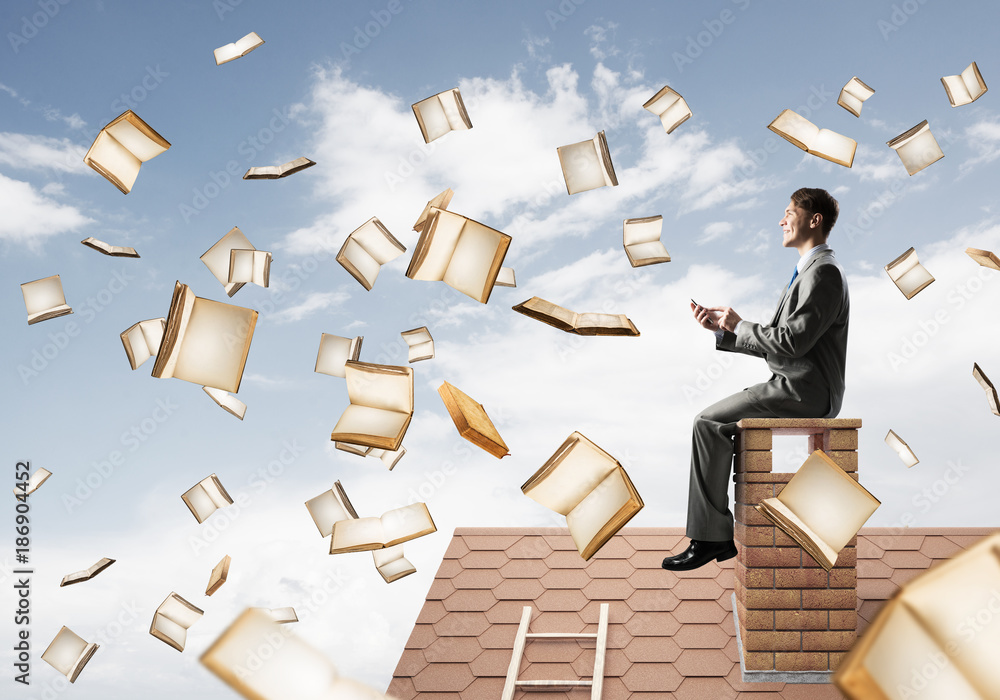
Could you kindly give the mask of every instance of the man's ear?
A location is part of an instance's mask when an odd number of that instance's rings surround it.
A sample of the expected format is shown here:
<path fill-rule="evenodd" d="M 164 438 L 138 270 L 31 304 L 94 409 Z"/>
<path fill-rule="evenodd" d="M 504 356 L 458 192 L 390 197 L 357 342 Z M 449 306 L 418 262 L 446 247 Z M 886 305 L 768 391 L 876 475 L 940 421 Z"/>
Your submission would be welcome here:
<path fill-rule="evenodd" d="M 823 219 L 822 214 L 818 213 L 814 213 L 810 220 L 810 227 L 813 228 L 821 227 Z"/>

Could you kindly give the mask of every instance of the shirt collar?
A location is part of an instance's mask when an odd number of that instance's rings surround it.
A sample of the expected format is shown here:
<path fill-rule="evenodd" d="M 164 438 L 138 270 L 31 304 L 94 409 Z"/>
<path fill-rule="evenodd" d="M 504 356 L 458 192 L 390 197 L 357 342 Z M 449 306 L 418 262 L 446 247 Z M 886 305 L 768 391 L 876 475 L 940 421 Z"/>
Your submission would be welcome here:
<path fill-rule="evenodd" d="M 831 249 L 827 243 L 821 243 L 811 249 L 798 260 L 797 269 L 800 274 L 802 272 L 808 260 L 814 255 L 822 251 Z"/>

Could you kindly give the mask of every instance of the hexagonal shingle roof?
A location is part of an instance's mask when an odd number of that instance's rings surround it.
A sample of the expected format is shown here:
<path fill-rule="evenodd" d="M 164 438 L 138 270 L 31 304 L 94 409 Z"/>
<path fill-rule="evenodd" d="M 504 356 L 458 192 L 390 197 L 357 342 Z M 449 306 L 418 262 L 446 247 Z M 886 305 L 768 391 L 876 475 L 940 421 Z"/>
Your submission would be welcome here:
<path fill-rule="evenodd" d="M 533 606 L 530 632 L 596 632 L 600 603 L 609 602 L 609 627 L 603 700 L 670 698 L 806 698 L 816 700 L 842 697 L 831 685 L 742 683 L 731 608 L 734 560 L 706 565 L 697 571 L 673 574 L 659 568 L 662 557 L 680 552 L 686 544 L 682 528 L 624 528 L 587 563 L 580 558 L 566 528 L 458 528 L 455 532 L 386 692 L 399 700 L 476 700 L 500 698 L 523 605 Z M 889 528 L 864 528 L 858 536 L 858 628 L 861 633 L 887 599 L 904 583 L 937 561 L 948 558 L 994 530 L 987 528 L 908 528 L 905 535 Z M 559 640 L 528 640 L 519 679 L 581 679 L 591 676 L 595 654 L 593 641 Z M 548 698 L 581 698 L 590 696 L 578 691 L 545 693 Z"/>

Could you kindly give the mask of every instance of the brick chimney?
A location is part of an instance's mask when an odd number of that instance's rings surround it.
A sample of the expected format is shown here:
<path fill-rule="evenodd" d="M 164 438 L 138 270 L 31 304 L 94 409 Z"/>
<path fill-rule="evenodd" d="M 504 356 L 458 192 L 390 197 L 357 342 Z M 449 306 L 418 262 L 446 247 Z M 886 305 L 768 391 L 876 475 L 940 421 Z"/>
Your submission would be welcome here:
<path fill-rule="evenodd" d="M 808 451 L 823 450 L 837 464 L 857 480 L 858 459 L 857 455 L 859 419 L 744 419 L 738 423 L 734 466 L 735 496 L 735 539 L 738 549 L 733 596 L 743 681 L 825 683 L 855 641 L 857 625 L 857 563 L 856 536 L 840 553 L 834 568 L 828 573 L 797 544 L 753 508 L 764 499 L 776 496 L 794 474 L 772 472 L 772 435 L 808 436 Z"/>

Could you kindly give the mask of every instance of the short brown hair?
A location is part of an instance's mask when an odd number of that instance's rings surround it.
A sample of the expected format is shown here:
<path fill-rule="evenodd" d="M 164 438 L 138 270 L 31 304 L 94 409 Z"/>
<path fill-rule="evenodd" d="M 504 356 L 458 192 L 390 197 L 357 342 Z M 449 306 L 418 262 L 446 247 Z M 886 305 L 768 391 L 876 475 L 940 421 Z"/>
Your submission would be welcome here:
<path fill-rule="evenodd" d="M 822 218 L 823 236 L 828 236 L 837 220 L 839 212 L 839 205 L 836 199 L 825 190 L 818 188 L 800 188 L 791 195 L 791 200 L 795 205 L 811 214 L 820 214 Z"/>

